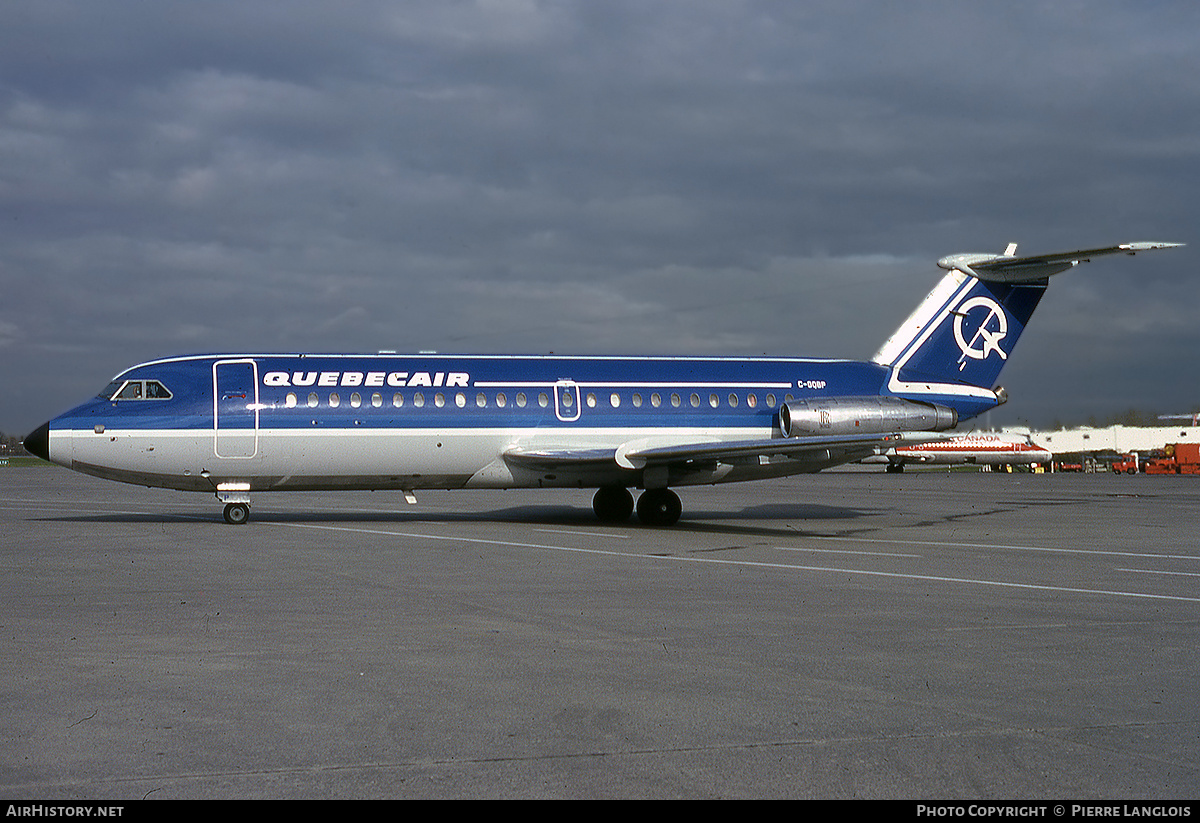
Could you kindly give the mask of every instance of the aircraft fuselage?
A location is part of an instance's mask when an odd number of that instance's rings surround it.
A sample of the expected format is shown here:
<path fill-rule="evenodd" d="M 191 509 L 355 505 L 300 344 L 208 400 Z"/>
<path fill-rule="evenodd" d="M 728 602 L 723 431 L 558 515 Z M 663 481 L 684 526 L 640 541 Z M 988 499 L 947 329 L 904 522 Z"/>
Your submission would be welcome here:
<path fill-rule="evenodd" d="M 506 454 L 561 448 L 611 450 L 634 441 L 644 446 L 779 437 L 778 412 L 782 403 L 824 397 L 886 394 L 888 369 L 873 363 L 832 360 L 754 358 L 750 359 L 399 356 L 389 355 L 206 355 L 164 359 L 135 366 L 116 377 L 105 393 L 58 417 L 49 436 L 49 460 L 89 474 L 149 486 L 210 492 L 224 480 L 249 484 L 249 490 L 482 488 L 641 485 L 636 471 L 599 460 L 593 466 L 575 464 L 550 471 L 505 458 Z M 818 470 L 824 461 L 754 460 L 682 472 L 670 485 L 722 482 Z M 972 399 L 964 417 L 995 404 Z"/>

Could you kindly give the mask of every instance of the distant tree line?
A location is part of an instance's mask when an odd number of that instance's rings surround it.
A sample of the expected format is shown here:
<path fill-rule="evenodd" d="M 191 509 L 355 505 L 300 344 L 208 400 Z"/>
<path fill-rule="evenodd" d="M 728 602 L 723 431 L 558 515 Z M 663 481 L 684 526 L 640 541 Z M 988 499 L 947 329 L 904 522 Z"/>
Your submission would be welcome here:
<path fill-rule="evenodd" d="M 0 432 L 0 455 L 9 456 L 24 456 L 28 454 L 22 445 L 23 436 L 11 435 Z"/>

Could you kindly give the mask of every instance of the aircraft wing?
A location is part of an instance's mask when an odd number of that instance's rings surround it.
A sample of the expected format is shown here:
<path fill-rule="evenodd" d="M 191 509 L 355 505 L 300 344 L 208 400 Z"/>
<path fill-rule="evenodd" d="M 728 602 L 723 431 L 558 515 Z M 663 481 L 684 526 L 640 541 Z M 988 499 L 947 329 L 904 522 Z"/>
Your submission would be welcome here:
<path fill-rule="evenodd" d="M 848 462 L 904 442 L 925 442 L 942 437 L 925 433 L 887 433 L 883 434 L 839 435 L 652 445 L 643 441 L 634 441 L 615 448 L 587 449 L 511 449 L 504 454 L 505 459 L 529 468 L 564 470 L 581 470 L 611 466 L 634 470 L 662 466 L 681 465 L 696 461 L 736 462 L 763 456 L 783 456 L 800 460 L 809 458 L 815 463 Z"/>
<path fill-rule="evenodd" d="M 1010 283 L 1023 283 L 1037 281 L 1071 268 L 1094 257 L 1115 254 L 1133 255 L 1140 251 L 1145 251 L 1182 246 L 1182 243 L 1150 242 L 1134 242 L 1107 247 L 1020 257 L 1015 257 L 1015 245 L 1010 247 L 1011 254 L 1002 255 L 986 254 L 960 254 L 947 256 L 938 261 L 939 268 L 956 269 L 982 280 Z"/>

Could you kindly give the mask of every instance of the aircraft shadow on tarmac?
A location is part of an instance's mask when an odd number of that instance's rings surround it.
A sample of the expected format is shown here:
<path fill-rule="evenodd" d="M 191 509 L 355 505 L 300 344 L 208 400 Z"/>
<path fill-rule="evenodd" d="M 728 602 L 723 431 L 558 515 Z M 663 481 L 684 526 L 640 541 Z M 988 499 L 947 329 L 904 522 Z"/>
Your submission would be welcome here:
<path fill-rule="evenodd" d="M 178 511 L 93 513 L 82 515 L 35 518 L 47 522 L 156 524 L 185 522 L 218 524 L 223 528 L 239 530 L 254 529 L 254 523 L 348 524 L 488 523 L 592 529 L 630 528 L 682 533 L 730 533 L 771 535 L 780 534 L 795 535 L 796 529 L 785 527 L 790 522 L 843 521 L 879 515 L 881 510 L 808 503 L 784 503 L 749 506 L 739 509 L 690 511 L 675 525 L 668 527 L 642 526 L 634 516 L 624 523 L 615 524 L 599 521 L 588 507 L 528 505 L 474 512 L 369 510 L 289 511 L 255 509 L 250 523 L 245 526 L 228 526 L 217 510 L 210 514 Z"/>

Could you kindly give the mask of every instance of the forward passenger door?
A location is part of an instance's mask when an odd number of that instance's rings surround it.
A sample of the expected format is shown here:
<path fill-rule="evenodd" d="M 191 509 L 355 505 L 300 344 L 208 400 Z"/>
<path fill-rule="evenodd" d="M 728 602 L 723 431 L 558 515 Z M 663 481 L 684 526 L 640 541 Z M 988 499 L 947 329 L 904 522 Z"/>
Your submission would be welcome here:
<path fill-rule="evenodd" d="M 214 454 L 220 458 L 251 458 L 257 455 L 258 442 L 259 410 L 257 364 L 251 359 L 218 360 L 213 366 L 214 406 Z"/>

